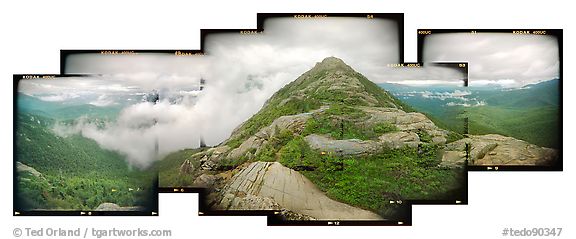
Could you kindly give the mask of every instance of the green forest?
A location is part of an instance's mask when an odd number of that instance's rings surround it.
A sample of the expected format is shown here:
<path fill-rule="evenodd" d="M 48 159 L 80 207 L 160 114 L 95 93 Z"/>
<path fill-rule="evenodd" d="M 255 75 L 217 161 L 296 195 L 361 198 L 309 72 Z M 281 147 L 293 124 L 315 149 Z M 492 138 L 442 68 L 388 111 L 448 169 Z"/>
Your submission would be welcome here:
<path fill-rule="evenodd" d="M 123 156 L 115 152 L 102 149 L 95 141 L 76 135 L 61 137 L 52 132 L 52 127 L 55 122 L 53 119 L 29 113 L 18 113 L 16 125 L 16 145 L 15 160 L 24 165 L 17 172 L 17 204 L 21 210 L 92 210 L 102 203 L 114 203 L 122 207 L 147 206 L 152 202 L 155 196 L 154 182 L 157 174 L 152 170 L 143 171 L 129 167 Z"/>
<path fill-rule="evenodd" d="M 415 109 L 424 113 L 438 126 L 456 132 L 464 132 L 464 118 L 468 118 L 468 133 L 476 135 L 491 134 L 498 134 L 517 138 L 542 147 L 561 148 L 560 134 L 561 130 L 560 115 L 560 80 L 554 79 L 519 88 L 509 89 L 486 87 L 472 87 L 465 89 L 471 93 L 466 98 L 482 101 L 486 105 L 472 106 L 446 106 L 447 100 L 432 99 L 419 96 L 403 97 Z M 443 87 L 424 89 L 425 88 L 383 83 L 379 86 L 403 96 L 407 93 L 427 91 L 434 92 L 450 92 L 456 90 L 463 90 L 463 88 L 451 88 Z"/>

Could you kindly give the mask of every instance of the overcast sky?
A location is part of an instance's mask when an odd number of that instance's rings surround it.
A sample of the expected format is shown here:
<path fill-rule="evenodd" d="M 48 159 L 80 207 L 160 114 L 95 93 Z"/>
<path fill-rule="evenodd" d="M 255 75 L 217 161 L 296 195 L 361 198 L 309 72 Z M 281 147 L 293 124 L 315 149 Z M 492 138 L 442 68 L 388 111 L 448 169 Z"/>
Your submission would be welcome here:
<path fill-rule="evenodd" d="M 206 74 L 207 66 L 207 61 L 205 57 L 201 56 L 177 56 L 173 54 L 165 53 L 142 53 L 126 55 L 110 55 L 95 53 L 88 54 L 72 54 L 67 57 L 65 63 L 66 65 L 64 74 L 100 74 L 104 75 L 104 79 L 119 81 L 126 85 L 136 85 L 143 89 L 149 90 L 154 89 L 168 88 L 173 89 L 190 88 L 193 83 L 197 85 Z"/>
<path fill-rule="evenodd" d="M 196 75 L 204 71 L 205 67 L 205 62 L 201 56 L 179 56 L 169 53 L 141 53 L 120 55 L 93 53 L 85 53 L 81 54 L 69 54 L 65 61 L 65 73 L 94 74 L 132 74 L 136 73 L 163 74 Z"/>
<path fill-rule="evenodd" d="M 217 56 L 223 60 L 232 59 L 237 60 L 246 71 L 274 72 L 295 70 L 300 74 L 314 66 L 314 64 L 329 56 L 338 57 L 358 71 L 369 77 L 385 67 L 387 63 L 398 63 L 400 50 L 398 39 L 398 31 L 396 22 L 386 20 L 359 18 L 338 18 L 303 19 L 283 18 L 273 18 L 266 21 L 264 25 L 265 30 L 263 34 L 256 36 L 221 34 L 213 34 L 206 39 L 206 54 Z"/>
<path fill-rule="evenodd" d="M 378 79 L 373 82 L 379 83 L 384 82 L 415 86 L 428 86 L 432 85 L 455 86 L 461 86 L 465 83 L 463 80 L 467 78 L 467 74 L 463 71 L 459 69 L 451 67 L 436 65 L 438 64 L 429 63 L 424 65 L 421 67 L 389 67 L 376 74 L 373 78 Z"/>
<path fill-rule="evenodd" d="M 469 62 L 470 85 L 498 84 L 505 87 L 517 87 L 549 80 L 559 77 L 559 51 L 556 37 L 541 35 L 520 35 L 509 33 L 479 33 L 475 34 L 465 33 L 438 33 L 426 37 L 423 48 L 423 61 L 427 62 L 434 61 L 460 61 Z"/>
<path fill-rule="evenodd" d="M 107 77 L 91 76 L 89 77 L 62 77 L 50 79 L 43 79 L 21 80 L 18 86 L 18 91 L 25 94 L 31 95 L 52 94 L 54 95 L 64 93 L 89 94 L 98 94 L 126 92 L 134 91 L 138 86 L 128 81 Z"/>

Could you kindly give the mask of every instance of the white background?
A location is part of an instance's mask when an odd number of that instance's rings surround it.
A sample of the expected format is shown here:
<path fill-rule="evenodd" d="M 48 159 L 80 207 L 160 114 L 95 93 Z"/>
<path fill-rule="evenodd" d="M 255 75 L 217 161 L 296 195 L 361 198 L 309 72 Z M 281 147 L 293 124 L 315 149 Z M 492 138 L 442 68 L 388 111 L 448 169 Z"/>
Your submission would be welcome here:
<path fill-rule="evenodd" d="M 1 104 L 4 117 L 0 117 L 2 165 L 0 175 L 4 189 L 1 199 L 2 228 L 0 238 L 13 238 L 13 229 L 17 227 L 58 227 L 70 229 L 80 227 L 136 229 L 172 229 L 173 238 L 193 238 L 204 237 L 225 238 L 240 237 L 263 238 L 355 238 L 500 238 L 503 227 L 564 227 L 562 238 L 574 238 L 574 166 L 571 148 L 574 133 L 572 104 L 574 100 L 571 66 L 574 62 L 571 54 L 564 54 L 564 123 L 565 146 L 564 157 L 564 172 L 469 172 L 469 205 L 451 206 L 414 206 L 412 227 L 267 227 L 265 217 L 197 217 L 197 196 L 193 194 L 160 194 L 160 217 L 12 217 L 12 210 L 12 73 L 59 73 L 59 49 L 199 49 L 199 28 L 252 28 L 256 26 L 256 12 L 370 12 L 374 13 L 405 12 L 405 61 L 416 61 L 416 29 L 422 28 L 564 28 L 564 53 L 573 52 L 573 8 L 568 4 L 554 4 L 552 0 L 532 3 L 525 1 L 426 1 L 418 4 L 413 1 L 356 1 L 349 3 L 342 1 L 204 1 L 199 4 L 182 0 L 159 1 L 136 0 L 122 1 L 102 0 L 90 2 L 71 0 L 2 2 L 0 9 L 1 45 Z"/>

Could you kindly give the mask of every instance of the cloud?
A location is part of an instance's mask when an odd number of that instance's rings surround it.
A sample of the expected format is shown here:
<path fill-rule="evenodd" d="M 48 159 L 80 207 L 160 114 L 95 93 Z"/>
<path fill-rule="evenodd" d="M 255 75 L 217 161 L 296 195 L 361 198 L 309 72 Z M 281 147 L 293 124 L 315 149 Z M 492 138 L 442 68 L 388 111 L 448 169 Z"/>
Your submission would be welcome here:
<path fill-rule="evenodd" d="M 89 103 L 89 104 L 100 107 L 103 107 L 112 105 L 117 104 L 116 102 L 107 95 L 105 94 L 101 95 L 95 100 L 90 102 Z"/>
<path fill-rule="evenodd" d="M 462 69 L 449 66 L 445 66 L 434 64 L 425 64 L 420 67 L 388 67 L 384 69 L 380 69 L 376 75 L 371 80 L 378 83 L 382 82 L 406 85 L 415 86 L 430 86 L 434 85 L 455 86 L 463 86 L 465 78 L 467 80 L 467 74 Z"/>
<path fill-rule="evenodd" d="M 458 90 L 456 90 L 452 92 L 434 92 L 426 91 L 422 92 L 421 96 L 425 98 L 440 99 L 440 100 L 453 99 L 460 99 L 464 100 L 464 97 L 467 96 L 471 95 L 470 91 L 463 90 L 465 91 Z"/>
<path fill-rule="evenodd" d="M 413 86 L 429 86 L 433 85 L 454 86 L 462 86 L 464 81 L 460 80 L 451 80 L 453 81 L 445 80 L 400 80 L 398 81 L 385 81 L 383 82 L 390 83 L 399 84 Z"/>
<path fill-rule="evenodd" d="M 472 93 L 470 91 L 464 90 L 455 90 L 451 92 L 447 91 L 442 92 L 432 91 L 413 91 L 407 92 L 397 93 L 394 95 L 401 96 L 406 96 L 413 97 L 417 96 L 425 98 L 434 99 L 445 100 L 452 99 L 456 99 L 466 101 L 470 99 L 466 98 L 466 97 L 471 95 Z"/>
<path fill-rule="evenodd" d="M 38 97 L 40 100 L 52 102 L 59 102 L 68 100 L 76 98 L 80 97 L 78 96 L 80 95 L 73 93 L 59 93 L 61 94 L 56 94 L 41 96 Z"/>
<path fill-rule="evenodd" d="M 453 102 L 449 102 L 445 105 L 450 106 L 455 106 L 472 107 L 485 106 L 486 104 L 486 102 L 484 101 L 479 101 L 475 100 L 474 102 L 470 103 L 463 103 Z"/>
<path fill-rule="evenodd" d="M 469 82 L 469 86 L 474 87 L 478 87 L 492 85 L 498 85 L 502 87 L 514 87 L 518 86 L 518 82 L 516 80 L 510 79 L 493 80 L 479 79 L 475 79 L 477 80 L 472 80 Z"/>
<path fill-rule="evenodd" d="M 74 132 L 95 140 L 103 147 L 123 153 L 134 166 L 145 167 L 162 155 L 182 149 L 199 147 L 200 137 L 209 145 L 216 145 L 228 138 L 233 130 L 257 112 L 271 95 L 328 56 L 337 56 L 370 79 L 376 79 L 388 63 L 398 63 L 400 48 L 396 23 L 391 21 L 361 18 L 338 18 L 316 19 L 308 21 L 289 18 L 273 19 L 265 21 L 265 33 L 256 35 L 224 34 L 209 35 L 205 41 L 206 56 L 178 56 L 167 54 L 112 55 L 88 54 L 71 55 L 66 60 L 66 73 L 89 73 L 102 74 L 100 86 L 94 89 L 102 91 L 128 89 L 124 94 L 137 94 L 157 89 L 161 100 L 156 104 L 138 102 L 123 109 L 116 120 L 102 125 L 80 120 L 72 127 Z M 154 148 L 155 142 L 159 142 L 159 156 L 149 150 Z M 201 78 L 206 81 L 205 87 L 200 93 L 198 89 Z"/>
<path fill-rule="evenodd" d="M 521 87 L 525 85 L 558 78 L 560 64 L 558 43 L 556 37 L 545 35 L 518 35 L 510 33 L 480 33 L 476 34 L 462 33 L 440 33 L 426 36 L 423 49 L 423 61 L 428 62 L 440 62 L 453 61 L 469 62 L 470 85 L 480 84 L 476 81 L 483 81 L 483 84 L 497 84 L 507 87 Z"/>
<path fill-rule="evenodd" d="M 104 149 L 116 151 L 125 156 L 127 161 L 131 166 L 135 166 L 139 168 L 147 168 L 156 158 L 155 146 L 156 138 L 153 131 L 145 130 L 140 130 L 128 127 L 124 127 L 120 124 L 107 123 L 103 126 L 96 123 L 85 117 L 82 117 L 75 120 L 73 124 L 56 123 L 53 128 L 53 132 L 62 137 L 67 137 L 76 134 L 80 134 L 84 137 L 89 138 L 94 140 Z"/>
<path fill-rule="evenodd" d="M 61 137 L 67 137 L 74 134 L 78 134 L 96 141 L 102 148 L 117 151 L 126 156 L 127 161 L 134 167 L 145 168 L 162 156 L 180 149 L 198 147 L 201 133 L 197 131 L 204 126 L 205 122 L 197 108 L 187 106 L 183 104 L 172 104 L 166 99 L 158 103 L 142 102 L 130 106 L 123 109 L 115 121 L 95 121 L 84 116 L 77 119 L 72 123 L 56 123 L 52 130 Z M 158 152 L 155 151 L 158 144 Z"/>
<path fill-rule="evenodd" d="M 54 95 L 58 95 L 60 96 L 53 99 L 60 99 L 64 100 L 78 97 L 88 95 L 110 93 L 127 93 L 139 89 L 139 87 L 132 84 L 133 83 L 139 85 L 138 81 L 131 82 L 121 78 L 108 76 L 85 76 L 63 77 L 54 78 L 49 80 L 43 79 L 21 80 L 18 84 L 18 91 L 25 94 L 35 96 Z"/>
<path fill-rule="evenodd" d="M 65 58 L 64 69 L 64 73 L 69 74 L 73 73 L 78 74 L 98 74 L 121 75 L 147 78 L 160 74 L 191 75 L 195 75 L 203 71 L 203 67 L 205 66 L 205 62 L 201 56 L 177 56 L 173 54 L 165 53 L 141 53 L 129 55 L 110 55 L 95 53 L 84 53 L 80 54 L 72 54 Z"/>

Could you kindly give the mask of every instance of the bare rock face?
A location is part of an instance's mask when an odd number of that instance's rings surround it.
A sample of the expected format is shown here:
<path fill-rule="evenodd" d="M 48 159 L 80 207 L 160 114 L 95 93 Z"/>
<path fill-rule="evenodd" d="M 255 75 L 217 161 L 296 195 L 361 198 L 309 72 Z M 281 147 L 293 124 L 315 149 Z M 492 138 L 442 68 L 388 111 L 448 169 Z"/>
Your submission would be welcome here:
<path fill-rule="evenodd" d="M 215 175 L 205 174 L 203 174 L 199 176 L 194 180 L 193 185 L 194 187 L 207 188 L 213 188 L 217 182 L 217 181 L 221 178 Z"/>
<path fill-rule="evenodd" d="M 413 133 L 420 132 L 424 132 L 431 136 L 433 144 L 445 144 L 447 140 L 448 131 L 442 129 L 438 127 L 429 119 L 424 114 L 412 112 L 407 113 L 402 110 L 394 108 L 370 107 L 361 107 L 362 110 L 371 116 L 366 123 L 375 124 L 382 122 L 388 123 L 393 125 L 400 131 Z"/>
<path fill-rule="evenodd" d="M 286 209 L 281 209 L 279 213 L 282 218 L 287 221 L 310 221 L 317 220 L 316 218 L 306 215 L 298 213 L 296 213 Z"/>
<path fill-rule="evenodd" d="M 179 169 L 179 173 L 182 175 L 186 175 L 192 173 L 194 171 L 194 167 L 191 162 L 187 159 L 181 164 L 181 165 Z"/>
<path fill-rule="evenodd" d="M 436 136 L 432 138 L 432 143 L 435 144 L 440 145 L 444 145 L 447 141 L 447 139 L 445 137 L 441 136 Z"/>
<path fill-rule="evenodd" d="M 383 220 L 380 216 L 369 211 L 353 207 L 349 205 L 335 201 L 329 198 L 310 181 L 298 172 L 283 166 L 277 162 L 254 162 L 242 168 L 223 186 L 209 196 L 209 201 L 213 208 L 231 210 L 274 210 L 285 209 L 293 212 L 292 216 L 299 216 L 310 219 L 333 220 L 345 219 L 348 220 Z"/>
<path fill-rule="evenodd" d="M 393 132 L 384 134 L 379 137 L 379 143 L 383 148 L 392 149 L 396 149 L 401 148 L 405 146 L 408 146 L 412 148 L 416 148 L 420 142 L 419 136 L 413 132 L 409 132 L 401 131 L 399 132 Z"/>
<path fill-rule="evenodd" d="M 333 153 L 337 155 L 342 156 L 363 155 L 378 150 L 378 144 L 374 141 L 368 140 L 364 141 L 356 139 L 339 140 L 335 140 L 325 136 L 316 134 L 312 134 L 305 137 L 305 140 L 312 149 Z"/>
<path fill-rule="evenodd" d="M 44 179 L 44 176 L 40 172 L 33 168 L 20 162 L 16 162 L 16 169 L 18 173 L 28 172 L 29 173 L 38 178 Z"/>
<path fill-rule="evenodd" d="M 219 210 L 280 210 L 281 208 L 274 200 L 268 197 L 261 197 L 249 194 L 238 193 L 237 195 L 228 193 L 224 194 L 220 202 L 215 205 L 214 209 Z"/>
<path fill-rule="evenodd" d="M 103 203 L 98 206 L 98 207 L 93 210 L 96 211 L 141 211 L 144 209 L 141 207 L 137 207 L 139 206 L 133 207 L 122 207 L 116 204 L 112 203 Z"/>
<path fill-rule="evenodd" d="M 230 147 L 226 145 L 222 145 L 214 148 L 211 148 L 203 152 L 197 153 L 198 154 L 192 156 L 192 158 L 200 158 L 200 168 L 204 170 L 211 170 L 215 168 L 221 160 L 225 157 L 226 153 L 228 153 L 230 149 Z"/>
<path fill-rule="evenodd" d="M 420 113 L 408 113 L 396 108 L 370 107 L 359 107 L 371 117 L 365 122 L 368 126 L 380 123 L 387 123 L 395 126 L 400 131 L 383 134 L 376 140 L 362 140 L 356 139 L 336 140 L 326 136 L 312 134 L 305 137 L 306 142 L 314 149 L 334 153 L 341 156 L 358 155 L 363 155 L 377 152 L 382 149 L 397 149 L 405 146 L 412 147 L 416 147 L 422 142 L 416 132 L 424 132 L 431 136 L 431 144 L 446 144 L 447 131 L 439 128 L 430 120 L 424 115 Z M 314 114 L 325 110 L 329 107 L 322 107 L 321 109 L 302 114 L 283 116 L 278 118 L 270 125 L 261 129 L 261 130 L 246 140 L 238 147 L 230 151 L 227 157 L 233 159 L 241 157 L 247 157 L 252 151 L 257 154 L 262 146 L 266 143 L 280 131 L 285 130 L 289 130 L 295 134 L 302 133 L 307 121 Z"/>
<path fill-rule="evenodd" d="M 250 150 L 255 149 L 259 149 L 266 141 L 267 143 L 267 138 L 262 138 L 255 135 L 250 137 L 246 140 L 238 147 L 234 149 L 229 153 L 227 157 L 232 159 L 239 158 L 246 155 Z"/>
<path fill-rule="evenodd" d="M 228 158 L 238 158 L 246 155 L 251 150 L 256 150 L 256 154 L 261 146 L 268 142 L 270 139 L 283 130 L 288 130 L 294 133 L 301 133 L 305 126 L 307 121 L 311 117 L 312 113 L 313 112 L 307 113 L 294 115 L 282 116 L 273 121 L 272 124 L 259 130 L 256 134 L 250 137 L 246 140 L 238 147 L 234 149 L 228 154 Z"/>
<path fill-rule="evenodd" d="M 460 150 L 465 149 L 467 142 L 470 146 L 469 165 L 517 165 L 544 166 L 553 164 L 558 157 L 558 153 L 556 150 L 535 145 L 510 137 L 494 134 L 486 135 L 470 135 L 469 138 L 462 139 L 446 145 L 447 150 Z M 464 161 L 466 155 L 461 155 L 461 159 L 455 159 L 455 155 L 450 158 L 446 157 L 442 161 Z"/>
<path fill-rule="evenodd" d="M 201 169 L 205 170 L 209 170 L 213 169 L 216 165 L 213 161 L 209 161 L 209 159 L 208 155 L 204 155 L 200 160 Z"/>
<path fill-rule="evenodd" d="M 378 140 L 362 140 L 356 139 L 336 140 L 326 136 L 314 134 L 309 135 L 304 138 L 305 140 L 312 149 L 333 153 L 340 156 L 345 156 L 364 155 L 378 152 L 383 149 L 397 149 L 406 146 L 413 148 L 416 148 L 420 142 L 418 135 L 412 132 L 405 132 L 402 131 L 398 132 L 393 132 L 384 134 L 379 137 Z"/>
<path fill-rule="evenodd" d="M 451 168 L 458 167 L 463 167 L 465 163 L 466 153 L 463 148 L 463 150 L 446 150 L 443 152 L 442 159 L 440 166 L 449 167 L 453 167 Z"/>

